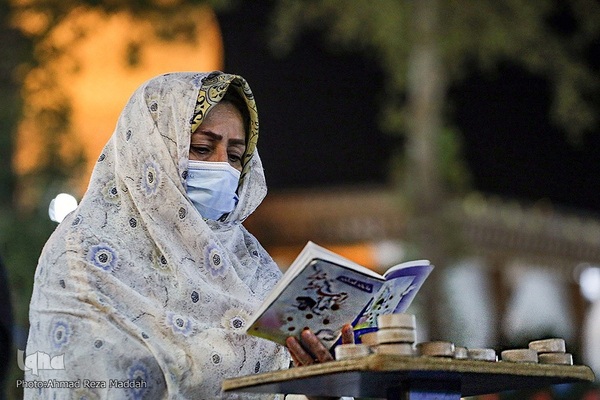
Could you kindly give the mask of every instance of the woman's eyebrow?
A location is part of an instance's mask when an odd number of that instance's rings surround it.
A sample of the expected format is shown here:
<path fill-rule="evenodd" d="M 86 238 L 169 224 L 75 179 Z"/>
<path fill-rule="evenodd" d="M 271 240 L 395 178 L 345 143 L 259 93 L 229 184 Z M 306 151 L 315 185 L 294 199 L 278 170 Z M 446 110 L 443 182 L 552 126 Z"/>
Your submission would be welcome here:
<path fill-rule="evenodd" d="M 191 136 L 194 137 L 194 135 L 202 134 L 207 136 L 213 140 L 215 141 L 219 141 L 223 140 L 223 136 L 209 130 L 198 130 Z M 237 146 L 245 146 L 246 144 L 246 139 L 241 139 L 233 138 L 228 140 L 228 145 Z"/>
<path fill-rule="evenodd" d="M 197 130 L 192 136 L 192 137 L 197 134 L 202 134 L 208 136 L 213 140 L 217 141 L 221 141 L 223 138 L 223 136 L 211 131 L 207 130 Z"/>
<path fill-rule="evenodd" d="M 231 138 L 233 139 L 229 139 L 228 145 L 233 146 L 244 146 L 245 148 L 246 143 L 245 139 L 241 139 Z"/>

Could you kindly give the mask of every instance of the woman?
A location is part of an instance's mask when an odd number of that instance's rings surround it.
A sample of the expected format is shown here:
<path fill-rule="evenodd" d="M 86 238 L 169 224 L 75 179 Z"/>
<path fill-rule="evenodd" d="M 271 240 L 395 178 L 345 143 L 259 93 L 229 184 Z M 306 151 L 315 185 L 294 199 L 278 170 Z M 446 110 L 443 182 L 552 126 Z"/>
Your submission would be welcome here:
<path fill-rule="evenodd" d="M 143 399 L 177 398 L 220 399 L 222 379 L 289 367 L 289 351 L 273 343 L 243 334 L 246 320 L 280 277 L 280 270 L 259 243 L 241 224 L 259 205 L 267 191 L 261 162 L 257 151 L 258 121 L 253 94 L 243 78 L 215 71 L 211 74 L 177 73 L 163 75 L 146 82 L 131 97 L 119 119 L 114 133 L 98 159 L 87 191 L 78 208 L 62 222 L 46 244 L 39 261 L 30 311 L 31 326 L 26 355 L 42 352 L 53 357 L 64 355 L 64 366 L 26 371 L 26 380 L 63 382 L 62 387 L 26 389 L 26 398 L 81 398 L 136 398 Z M 295 340 L 288 341 L 291 354 L 298 365 L 330 360 L 331 356 L 309 331 L 303 347 Z"/>

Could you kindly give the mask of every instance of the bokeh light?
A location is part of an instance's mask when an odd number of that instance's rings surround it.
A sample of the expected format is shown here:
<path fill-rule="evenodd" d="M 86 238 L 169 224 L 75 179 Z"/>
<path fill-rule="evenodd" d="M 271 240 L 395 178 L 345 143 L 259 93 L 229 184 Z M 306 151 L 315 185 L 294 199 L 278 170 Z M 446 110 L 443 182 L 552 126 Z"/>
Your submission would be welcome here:
<path fill-rule="evenodd" d="M 55 198 L 51 200 L 49 207 L 49 216 L 51 220 L 59 223 L 71 212 L 76 209 L 78 204 L 76 199 L 72 195 L 65 193 L 59 193 Z"/>

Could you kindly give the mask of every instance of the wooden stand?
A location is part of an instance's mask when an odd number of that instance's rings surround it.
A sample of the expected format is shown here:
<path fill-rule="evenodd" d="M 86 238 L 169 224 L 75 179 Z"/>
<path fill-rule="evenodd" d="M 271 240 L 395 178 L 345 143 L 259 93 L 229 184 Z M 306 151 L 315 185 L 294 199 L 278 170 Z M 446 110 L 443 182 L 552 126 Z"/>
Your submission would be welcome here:
<path fill-rule="evenodd" d="M 381 354 L 374 354 L 369 356 L 302 367 L 229 379 L 224 381 L 222 387 L 225 392 L 239 392 L 301 394 L 316 396 L 347 396 L 401 400 L 458 400 L 462 397 L 487 394 L 510 390 L 538 388 L 565 383 L 592 382 L 595 378 L 591 369 L 586 366 L 555 365 L 526 363 L 493 362 L 426 357 L 411 357 Z"/>

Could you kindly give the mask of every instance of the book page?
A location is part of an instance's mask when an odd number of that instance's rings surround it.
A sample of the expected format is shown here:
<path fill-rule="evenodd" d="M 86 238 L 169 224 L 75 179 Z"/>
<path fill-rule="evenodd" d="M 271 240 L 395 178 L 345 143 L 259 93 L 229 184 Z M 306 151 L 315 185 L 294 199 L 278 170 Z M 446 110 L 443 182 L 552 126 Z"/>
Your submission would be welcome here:
<path fill-rule="evenodd" d="M 377 327 L 377 317 L 380 315 L 406 311 L 399 306 L 403 298 L 408 293 L 415 277 L 409 276 L 407 277 L 402 277 L 385 282 L 377 295 L 360 317 L 354 326 L 356 330 L 360 329 Z"/>
<path fill-rule="evenodd" d="M 348 323 L 352 323 L 356 317 L 360 313 L 382 286 L 383 282 L 344 266 L 320 259 L 315 259 L 298 274 L 249 328 L 248 333 L 284 344 L 287 336 L 294 336 L 299 337 L 301 332 L 306 328 L 310 328 L 326 347 L 331 347 L 339 336 L 343 325 Z"/>
<path fill-rule="evenodd" d="M 281 279 L 275 286 L 255 314 L 258 315 L 262 314 L 265 310 L 279 295 L 282 290 L 289 285 L 291 281 L 295 279 L 312 260 L 317 259 L 328 261 L 347 268 L 355 270 L 359 273 L 383 281 L 385 277 L 369 269 L 343 257 L 314 243 L 309 241 L 290 266 Z"/>
<path fill-rule="evenodd" d="M 380 315 L 405 312 L 414 298 L 416 294 L 433 268 L 428 260 L 419 260 L 401 264 L 402 268 L 397 268 L 390 270 L 386 274 L 387 279 L 371 302 L 356 320 L 354 326 L 356 330 L 368 330 L 377 328 L 377 317 Z"/>
<path fill-rule="evenodd" d="M 384 274 L 385 279 L 389 279 L 395 276 L 404 275 L 404 274 L 401 270 L 413 267 L 422 266 L 427 266 L 431 265 L 430 261 L 425 259 L 420 260 L 408 261 L 392 266 L 388 269 Z"/>

